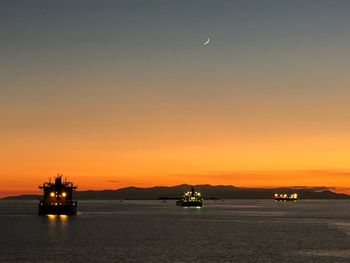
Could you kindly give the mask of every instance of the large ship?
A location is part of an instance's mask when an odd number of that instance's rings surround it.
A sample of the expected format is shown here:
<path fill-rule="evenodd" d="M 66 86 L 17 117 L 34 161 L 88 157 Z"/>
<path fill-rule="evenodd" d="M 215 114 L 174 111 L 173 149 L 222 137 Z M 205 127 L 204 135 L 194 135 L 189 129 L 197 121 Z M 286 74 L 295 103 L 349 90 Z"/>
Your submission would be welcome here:
<path fill-rule="evenodd" d="M 39 214 L 43 215 L 50 214 L 55 214 L 72 215 L 76 214 L 77 210 L 77 201 L 73 199 L 73 193 L 77 186 L 73 185 L 73 183 L 65 181 L 62 181 L 62 175 L 57 175 L 53 184 L 50 179 L 49 182 L 46 182 L 42 185 L 38 187 L 43 190 L 43 196 L 39 204 Z"/>
<path fill-rule="evenodd" d="M 277 192 L 274 196 L 275 201 L 295 201 L 299 199 L 298 195 L 299 194 L 295 193 L 289 195 L 284 193 L 285 194 L 277 194 Z"/>
<path fill-rule="evenodd" d="M 202 196 L 200 192 L 196 192 L 192 186 L 191 191 L 185 192 L 182 196 L 181 200 L 177 201 L 176 204 L 176 205 L 180 206 L 189 207 L 202 207 L 203 201 L 203 200 Z"/>

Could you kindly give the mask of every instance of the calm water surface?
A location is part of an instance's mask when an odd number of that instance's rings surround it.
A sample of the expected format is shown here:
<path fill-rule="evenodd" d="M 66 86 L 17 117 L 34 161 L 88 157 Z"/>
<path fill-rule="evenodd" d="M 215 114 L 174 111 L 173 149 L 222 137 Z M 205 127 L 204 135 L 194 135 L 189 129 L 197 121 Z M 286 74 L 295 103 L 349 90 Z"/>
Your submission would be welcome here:
<path fill-rule="evenodd" d="M 174 201 L 80 201 L 78 216 L 37 216 L 37 202 L 27 201 L 0 201 L 0 262 L 208 262 L 346 262 L 350 262 L 350 201 L 337 201 L 301 200 L 295 203 L 277 203 L 271 200 L 227 200 L 223 201 L 207 201 L 202 209 L 176 207 Z"/>

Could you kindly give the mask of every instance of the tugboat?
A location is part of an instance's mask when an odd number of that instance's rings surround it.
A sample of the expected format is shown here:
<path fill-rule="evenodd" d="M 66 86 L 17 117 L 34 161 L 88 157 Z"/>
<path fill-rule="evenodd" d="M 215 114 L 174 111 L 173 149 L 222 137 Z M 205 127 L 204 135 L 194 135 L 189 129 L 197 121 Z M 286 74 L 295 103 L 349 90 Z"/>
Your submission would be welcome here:
<path fill-rule="evenodd" d="M 43 196 L 39 204 L 39 214 L 42 215 L 53 214 L 60 215 L 58 214 L 69 215 L 75 215 L 77 211 L 77 201 L 73 199 L 73 191 L 78 188 L 70 182 L 66 180 L 62 183 L 62 176 L 58 174 L 55 178 L 55 182 L 51 184 L 51 180 L 38 187 L 44 191 Z"/>
<path fill-rule="evenodd" d="M 295 201 L 299 199 L 298 195 L 297 193 L 289 194 L 291 195 L 285 194 L 277 194 L 277 192 L 274 196 L 275 201 Z"/>
<path fill-rule="evenodd" d="M 191 191 L 185 192 L 182 196 L 181 200 L 177 201 L 176 204 L 177 206 L 190 207 L 202 207 L 203 199 L 200 192 L 196 192 L 192 186 Z"/>

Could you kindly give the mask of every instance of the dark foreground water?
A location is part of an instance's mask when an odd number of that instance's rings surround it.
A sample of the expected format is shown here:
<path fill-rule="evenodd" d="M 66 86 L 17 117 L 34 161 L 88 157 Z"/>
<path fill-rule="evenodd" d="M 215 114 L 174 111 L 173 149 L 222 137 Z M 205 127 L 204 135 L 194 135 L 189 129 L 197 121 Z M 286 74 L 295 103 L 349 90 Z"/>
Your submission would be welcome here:
<path fill-rule="evenodd" d="M 350 262 L 350 201 L 314 201 L 301 200 L 295 203 L 276 203 L 271 200 L 227 200 L 223 201 L 207 201 L 202 209 L 176 207 L 174 201 L 111 201 L 80 201 L 78 216 L 37 216 L 37 202 L 25 201 L 0 201 L 0 262 L 178 262 L 318 262 Z"/>

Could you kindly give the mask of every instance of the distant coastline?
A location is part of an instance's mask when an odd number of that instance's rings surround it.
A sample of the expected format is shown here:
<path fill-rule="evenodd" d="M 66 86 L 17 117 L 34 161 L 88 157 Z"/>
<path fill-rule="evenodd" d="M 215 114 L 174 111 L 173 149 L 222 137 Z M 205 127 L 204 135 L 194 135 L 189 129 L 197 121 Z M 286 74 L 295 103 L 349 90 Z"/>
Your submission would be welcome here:
<path fill-rule="evenodd" d="M 275 193 L 290 193 L 297 192 L 301 199 L 350 199 L 350 195 L 332 192 L 333 191 L 311 187 L 292 187 L 270 188 L 244 188 L 240 187 L 217 185 L 219 186 L 205 185 L 194 185 L 195 188 L 202 193 L 205 199 L 272 199 Z M 77 191 L 76 194 L 77 199 L 82 200 L 155 200 L 159 199 L 164 200 L 178 199 L 184 191 L 187 191 L 190 187 L 190 185 L 183 184 L 181 185 L 167 187 L 163 186 L 145 188 L 133 187 L 128 187 L 115 190 L 99 190 Z M 11 196 L 3 197 L 2 200 L 37 200 L 41 195 L 27 194 Z"/>

